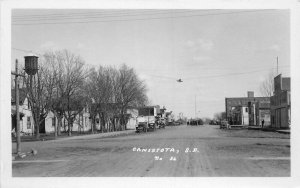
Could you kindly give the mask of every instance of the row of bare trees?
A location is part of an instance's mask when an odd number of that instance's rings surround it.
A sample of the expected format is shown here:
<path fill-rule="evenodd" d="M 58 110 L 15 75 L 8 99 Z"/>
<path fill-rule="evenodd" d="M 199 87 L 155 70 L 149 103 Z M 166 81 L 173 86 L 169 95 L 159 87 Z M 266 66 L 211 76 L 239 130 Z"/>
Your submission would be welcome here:
<path fill-rule="evenodd" d="M 39 70 L 36 76 L 32 77 L 26 75 L 23 85 L 26 89 L 29 103 L 32 110 L 35 128 L 35 134 L 38 139 L 39 135 L 39 129 L 40 125 L 44 120 L 50 111 L 54 114 L 58 121 L 58 123 L 55 128 L 55 136 L 60 136 L 63 119 L 67 120 L 68 126 L 68 135 L 71 136 L 72 126 L 77 116 L 84 108 L 88 107 L 92 121 L 92 132 L 95 132 L 96 117 L 100 117 L 101 130 L 103 131 L 105 125 L 109 124 L 111 132 L 118 128 L 122 130 L 126 129 L 127 118 L 126 114 L 129 107 L 137 107 L 144 104 L 148 101 L 146 93 L 147 92 L 145 82 L 140 80 L 134 69 L 124 64 L 118 68 L 109 66 L 87 67 L 83 59 L 67 50 L 51 52 L 46 53 L 39 59 Z M 116 127 L 117 124 L 121 126 Z"/>
<path fill-rule="evenodd" d="M 134 106 L 139 106 L 143 105 L 147 103 L 146 86 L 144 82 L 140 80 L 134 70 L 123 64 L 119 69 L 112 67 L 107 67 L 99 66 L 97 69 L 95 68 L 90 69 L 89 76 L 86 81 L 86 86 L 85 86 L 88 99 L 92 99 L 89 106 L 91 106 L 90 111 L 93 123 L 92 130 L 93 132 L 95 123 L 96 116 L 100 117 L 101 121 L 101 126 L 104 126 L 107 122 L 114 127 L 110 128 L 115 131 L 117 124 L 121 125 L 120 129 L 122 130 L 126 129 L 127 118 L 126 116 L 128 108 Z M 100 127 L 102 132 L 105 127 Z"/>

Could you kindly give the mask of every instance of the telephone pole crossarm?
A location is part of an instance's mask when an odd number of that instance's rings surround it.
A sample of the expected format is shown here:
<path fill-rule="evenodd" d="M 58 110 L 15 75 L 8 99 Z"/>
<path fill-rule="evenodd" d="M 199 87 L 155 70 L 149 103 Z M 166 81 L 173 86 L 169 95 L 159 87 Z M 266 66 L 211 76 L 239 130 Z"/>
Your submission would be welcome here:
<path fill-rule="evenodd" d="M 12 75 L 18 76 L 25 77 L 25 75 L 16 73 L 15 72 L 11 72 Z"/>

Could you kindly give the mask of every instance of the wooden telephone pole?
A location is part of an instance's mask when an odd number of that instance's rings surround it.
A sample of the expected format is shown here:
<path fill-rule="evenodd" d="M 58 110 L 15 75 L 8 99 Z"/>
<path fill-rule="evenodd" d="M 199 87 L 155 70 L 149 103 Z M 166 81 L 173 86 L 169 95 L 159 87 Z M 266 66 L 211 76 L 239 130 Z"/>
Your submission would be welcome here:
<path fill-rule="evenodd" d="M 277 57 L 277 76 L 278 74 L 278 55 Z"/>
<path fill-rule="evenodd" d="M 15 72 L 11 72 L 11 74 L 15 75 L 15 94 L 16 110 L 16 129 L 17 145 L 17 155 L 20 155 L 21 151 L 21 147 L 20 130 L 20 120 L 19 103 L 19 88 L 18 77 L 20 76 L 25 77 L 25 76 L 18 73 L 18 61 L 16 58 Z"/>

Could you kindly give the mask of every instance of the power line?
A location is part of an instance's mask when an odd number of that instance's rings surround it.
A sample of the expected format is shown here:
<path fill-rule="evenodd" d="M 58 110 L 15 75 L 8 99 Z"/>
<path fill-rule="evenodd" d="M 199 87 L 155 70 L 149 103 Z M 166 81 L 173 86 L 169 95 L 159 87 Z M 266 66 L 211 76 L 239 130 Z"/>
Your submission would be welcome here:
<path fill-rule="evenodd" d="M 116 15 L 116 13 L 121 14 L 134 13 L 132 12 L 139 13 L 150 13 L 161 12 L 165 12 L 169 10 L 171 11 L 176 10 L 196 10 L 196 9 L 126 9 L 127 11 L 118 10 L 106 9 L 100 9 L 100 12 L 98 9 L 97 12 L 89 12 L 73 13 L 65 13 L 47 14 L 37 14 L 33 15 L 31 14 L 25 15 L 27 14 L 11 16 L 14 18 L 22 18 L 27 16 L 28 17 L 43 17 L 52 16 L 56 17 L 63 16 L 69 16 L 92 15 L 90 14 L 97 15 Z M 91 10 L 86 10 L 89 11 L 93 11 L 93 9 Z M 213 10 L 217 10 L 219 9 L 215 9 Z M 74 11 L 73 9 L 72 11 Z M 79 10 L 80 12 L 80 9 Z"/>
<path fill-rule="evenodd" d="M 11 24 L 16 26 L 19 25 L 46 25 L 69 24 L 81 24 L 92 23 L 111 22 L 116 22 L 131 21 L 135 21 L 150 20 L 154 20 L 169 19 L 180 18 L 195 17 L 210 16 L 225 15 L 229 15 L 243 13 L 250 13 L 266 11 L 267 10 L 253 10 L 249 11 L 240 11 L 221 13 L 216 13 L 204 14 L 190 15 L 172 16 L 161 17 L 149 18 L 128 19 L 124 19 L 106 20 L 101 20 L 87 21 L 69 22 L 56 22 L 38 23 L 27 23 L 21 24 L 13 23 Z"/>
<path fill-rule="evenodd" d="M 211 70 L 233 70 L 238 68 L 236 66 L 232 67 L 227 66 L 225 67 L 216 67 L 208 66 L 204 66 L 199 68 L 202 68 L 200 69 Z M 274 68 L 270 68 L 270 66 L 253 66 L 251 67 L 245 67 L 247 68 L 256 68 L 265 69 L 263 68 L 267 69 L 269 68 L 270 70 Z M 139 67 L 139 70 L 146 71 L 157 71 L 157 68 L 141 69 Z M 170 69 L 168 68 L 160 68 L 159 70 L 167 71 Z M 188 70 L 189 67 L 183 67 L 181 68 L 179 69 L 181 70 Z M 291 66 L 289 65 L 280 65 L 279 68 L 282 67 Z M 244 70 L 246 68 L 244 67 L 243 67 Z M 240 66 L 239 68 L 241 68 Z"/>
<path fill-rule="evenodd" d="M 220 75 L 205 76 L 197 77 L 183 78 L 183 80 L 202 79 L 209 78 L 214 78 L 223 77 L 232 76 L 248 74 L 252 73 L 268 71 L 271 69 L 277 69 L 275 68 L 270 68 L 268 69 L 263 69 L 257 70 L 246 72 L 232 73 Z M 43 56 L 42 54 L 35 52 L 31 50 L 27 50 L 16 48 L 11 48 L 14 50 L 30 53 L 34 53 L 38 55 Z M 155 75 L 149 74 L 145 74 L 152 77 L 155 77 L 169 79 L 175 80 L 179 78 L 164 76 Z M 290 68 L 290 66 L 281 66 L 279 67 L 286 68 Z"/>
<path fill-rule="evenodd" d="M 105 14 L 93 13 L 81 15 L 74 15 L 70 14 L 60 15 L 48 16 L 40 15 L 39 17 L 35 16 L 34 17 L 28 16 L 23 16 L 19 18 L 17 18 L 13 17 L 13 21 L 38 21 L 45 20 L 62 19 L 78 19 L 97 18 L 113 17 L 130 16 L 135 16 L 154 15 L 166 14 L 183 13 L 192 13 L 199 12 L 199 10 L 192 10 L 187 11 L 171 11 L 149 12 L 138 12 L 134 14 L 132 14 L 133 12 L 122 13 L 116 14 Z"/>
<path fill-rule="evenodd" d="M 34 53 L 38 55 L 42 56 L 42 55 L 38 53 L 31 50 L 25 50 L 17 48 L 12 48 L 13 50 L 25 52 L 30 53 Z"/>
<path fill-rule="evenodd" d="M 211 78 L 226 77 L 230 76 L 243 75 L 252 73 L 268 71 L 271 69 L 275 69 L 274 68 L 271 68 L 267 69 L 263 69 L 251 71 L 246 72 L 232 73 L 220 75 L 205 76 L 195 77 L 186 78 L 182 77 L 183 81 L 187 80 L 200 79 Z M 172 77 L 168 77 L 164 76 L 155 75 L 145 74 L 151 76 L 151 77 L 155 77 L 162 78 L 171 79 L 175 81 L 175 80 L 179 78 Z M 289 66 L 283 66 L 281 67 L 290 68 L 290 66 Z"/>
<path fill-rule="evenodd" d="M 268 71 L 271 69 L 260 69 L 262 70 L 257 70 L 246 72 L 233 73 L 220 75 L 206 76 L 200 77 L 196 77 L 186 78 L 186 80 L 195 79 L 210 78 L 224 77 L 231 76 L 241 75 L 253 73 L 260 72 Z M 288 67 L 289 69 L 289 66 L 285 66 Z M 272 69 L 274 69 L 273 67 Z"/>

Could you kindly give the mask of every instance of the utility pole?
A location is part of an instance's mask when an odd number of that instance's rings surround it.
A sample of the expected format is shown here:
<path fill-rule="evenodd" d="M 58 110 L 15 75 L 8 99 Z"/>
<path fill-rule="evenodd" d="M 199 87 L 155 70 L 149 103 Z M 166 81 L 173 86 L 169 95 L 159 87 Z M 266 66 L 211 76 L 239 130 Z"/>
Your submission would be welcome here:
<path fill-rule="evenodd" d="M 278 74 L 278 55 L 277 57 L 277 76 Z"/>
<path fill-rule="evenodd" d="M 20 155 L 21 151 L 21 147 L 20 130 L 20 121 L 19 104 L 19 91 L 18 76 L 20 76 L 25 77 L 25 76 L 18 73 L 18 61 L 16 58 L 15 72 L 10 73 L 14 75 L 15 75 L 15 94 L 16 110 L 16 129 L 17 145 L 17 155 Z"/>

